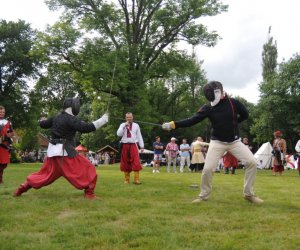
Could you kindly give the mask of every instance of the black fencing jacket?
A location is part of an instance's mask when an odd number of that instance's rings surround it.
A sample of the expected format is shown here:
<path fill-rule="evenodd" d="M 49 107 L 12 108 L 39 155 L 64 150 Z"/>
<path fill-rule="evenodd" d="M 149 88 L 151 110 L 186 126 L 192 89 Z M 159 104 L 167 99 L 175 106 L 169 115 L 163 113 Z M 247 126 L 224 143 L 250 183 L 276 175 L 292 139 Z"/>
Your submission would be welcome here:
<path fill-rule="evenodd" d="M 51 136 L 50 143 L 55 144 L 60 143 L 64 144 L 64 148 L 67 150 L 68 156 L 72 158 L 76 155 L 75 146 L 75 140 L 74 140 L 76 132 L 86 133 L 91 132 L 96 130 L 96 129 L 93 123 L 87 123 L 78 118 L 67 113 L 63 111 L 59 114 L 46 120 L 39 121 L 41 127 L 45 129 L 51 129 Z"/>
<path fill-rule="evenodd" d="M 208 118 L 211 122 L 212 127 L 211 134 L 211 140 L 218 140 L 222 142 L 232 142 L 240 138 L 237 124 L 247 119 L 249 115 L 247 110 L 245 106 L 239 101 L 235 99 L 225 96 L 225 98 L 220 100 L 218 104 L 214 106 L 207 104 L 201 107 L 198 111 L 193 117 L 179 121 L 175 121 L 175 126 L 177 130 L 177 128 L 188 127 L 200 122 L 206 118 Z"/>

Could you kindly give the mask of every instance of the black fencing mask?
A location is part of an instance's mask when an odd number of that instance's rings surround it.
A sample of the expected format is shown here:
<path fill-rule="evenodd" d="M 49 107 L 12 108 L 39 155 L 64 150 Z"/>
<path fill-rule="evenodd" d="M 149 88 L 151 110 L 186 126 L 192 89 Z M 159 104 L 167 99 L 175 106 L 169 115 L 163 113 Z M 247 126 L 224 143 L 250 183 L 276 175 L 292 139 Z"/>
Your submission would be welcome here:
<path fill-rule="evenodd" d="M 223 92 L 223 87 L 221 83 L 217 81 L 211 81 L 204 85 L 203 90 L 205 96 L 208 101 L 213 102 L 214 102 L 216 98 L 215 94 L 215 90 L 221 90 L 219 91 Z"/>
<path fill-rule="evenodd" d="M 74 116 L 78 115 L 78 114 L 80 110 L 80 102 L 78 98 L 66 97 L 63 104 L 63 108 L 65 111 L 65 109 L 70 107 L 72 108 L 72 112 Z"/>

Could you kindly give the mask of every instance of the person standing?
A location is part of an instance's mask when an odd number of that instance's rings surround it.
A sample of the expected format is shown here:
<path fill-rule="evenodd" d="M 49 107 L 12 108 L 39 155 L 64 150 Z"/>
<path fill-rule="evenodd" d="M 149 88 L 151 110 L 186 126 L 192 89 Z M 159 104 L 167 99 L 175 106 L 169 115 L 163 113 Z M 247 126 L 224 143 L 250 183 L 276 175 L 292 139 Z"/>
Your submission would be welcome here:
<path fill-rule="evenodd" d="M 235 174 L 235 171 L 238 167 L 238 161 L 231 153 L 227 152 L 223 155 L 223 162 L 224 166 L 225 174 L 229 174 L 229 170 L 231 170 L 231 174 Z"/>
<path fill-rule="evenodd" d="M 154 157 L 153 162 L 154 160 L 153 169 L 153 173 L 159 173 L 160 164 L 162 160 L 163 149 L 163 145 L 160 141 L 160 137 L 158 136 L 155 137 L 155 142 L 153 143 L 154 153 Z"/>
<path fill-rule="evenodd" d="M 190 145 L 188 144 L 186 139 L 184 139 L 183 138 L 182 143 L 180 146 L 180 172 L 183 173 L 184 171 L 185 162 L 187 165 L 188 170 L 190 166 Z"/>
<path fill-rule="evenodd" d="M 205 148 L 203 147 L 209 145 L 209 143 L 204 143 L 202 137 L 197 137 L 197 140 L 193 143 L 192 152 L 192 161 L 193 167 L 195 171 L 196 172 L 203 169 L 204 164 L 205 160 L 205 158 L 203 152 Z"/>
<path fill-rule="evenodd" d="M 95 168 L 86 157 L 78 154 L 75 149 L 75 140 L 74 140 L 76 132 L 87 133 L 94 131 L 108 122 L 108 115 L 104 114 L 102 117 L 91 123 L 87 123 L 78 118 L 77 116 L 80 110 L 80 106 L 79 99 L 67 97 L 64 101 L 63 106 L 63 111 L 55 116 L 48 119 L 43 119 L 38 122 L 42 128 L 51 130 L 51 138 L 49 141 L 47 152 L 47 157 L 39 171 L 28 176 L 25 182 L 18 187 L 13 196 L 17 197 L 31 188 L 39 189 L 45 186 L 49 185 L 62 176 L 68 180 L 74 187 L 81 190 L 84 189 L 84 197 L 87 199 L 95 199 L 96 197 L 94 191 L 97 181 L 97 176 Z"/>
<path fill-rule="evenodd" d="M 167 144 L 166 148 L 166 152 L 168 156 L 167 159 L 168 159 L 167 172 L 170 173 L 170 167 L 173 162 L 173 164 L 174 173 L 177 173 L 176 167 L 177 163 L 178 147 L 178 145 L 176 143 L 176 138 L 174 137 L 172 137 L 170 142 Z"/>
<path fill-rule="evenodd" d="M 238 124 L 248 118 L 248 112 L 246 108 L 241 102 L 236 99 L 230 98 L 223 90 L 223 85 L 217 81 L 210 81 L 203 88 L 205 96 L 210 103 L 210 104 L 203 105 L 193 117 L 179 121 L 164 122 L 162 128 L 165 130 L 170 130 L 184 127 L 188 127 L 196 124 L 207 118 L 210 120 L 212 127 L 211 134 L 211 138 L 201 179 L 201 190 L 198 198 L 192 201 L 195 203 L 200 203 L 209 199 L 212 189 L 212 185 L 213 173 L 220 159 L 227 150 L 234 155 L 237 159 L 246 163 L 244 187 L 244 197 L 247 201 L 258 204 L 263 203 L 263 200 L 255 196 L 253 189 L 257 170 L 256 167 L 256 160 L 250 150 L 241 141 L 238 129 Z"/>
<path fill-rule="evenodd" d="M 133 115 L 131 112 L 127 112 L 125 116 L 126 122 L 122 123 L 119 127 L 117 131 L 117 135 L 121 138 L 121 156 L 120 171 L 124 172 L 125 178 L 124 184 L 130 184 L 130 174 L 133 170 L 134 174 L 134 184 L 141 185 L 139 174 L 142 169 L 139 156 L 138 145 L 143 153 L 144 149 L 144 143 L 140 129 L 139 125 L 133 121 Z"/>
<path fill-rule="evenodd" d="M 298 155 L 297 156 L 297 161 L 298 165 L 297 163 L 298 166 L 297 167 L 299 174 L 300 177 L 300 139 L 299 139 L 295 147 L 295 151 L 296 151 Z M 298 134 L 299 136 L 300 138 L 300 133 Z"/>
<path fill-rule="evenodd" d="M 0 106 L 0 184 L 4 183 L 3 182 L 3 177 L 5 167 L 6 168 L 10 161 L 10 153 L 12 141 L 11 139 L 14 134 L 11 124 L 9 120 L 5 119 L 5 108 L 4 106 Z"/>
<path fill-rule="evenodd" d="M 274 134 L 275 140 L 274 138 L 273 145 L 273 156 L 274 154 L 273 161 L 273 175 L 275 176 L 278 171 L 279 173 L 279 175 L 282 176 L 284 169 L 284 161 L 286 153 L 286 141 L 282 138 L 282 132 L 280 131 L 275 131 Z"/>
<path fill-rule="evenodd" d="M 249 148 L 251 152 L 253 148 L 250 144 L 249 146 L 249 141 L 247 137 L 244 137 L 242 140 L 242 141 L 245 145 L 249 147 Z"/>

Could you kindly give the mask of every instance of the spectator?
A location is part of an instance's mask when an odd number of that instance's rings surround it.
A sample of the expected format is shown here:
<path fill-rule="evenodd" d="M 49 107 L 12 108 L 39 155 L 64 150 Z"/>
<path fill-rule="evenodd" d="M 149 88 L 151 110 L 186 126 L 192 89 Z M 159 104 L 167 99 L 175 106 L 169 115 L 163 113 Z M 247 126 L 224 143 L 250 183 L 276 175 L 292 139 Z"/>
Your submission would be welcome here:
<path fill-rule="evenodd" d="M 203 142 L 203 141 L 202 137 L 197 137 L 197 140 L 193 143 L 192 152 L 192 162 L 194 169 L 191 170 L 195 170 L 195 172 L 202 170 L 205 162 L 205 160 L 203 152 L 205 148 L 204 147 L 204 146 L 208 146 L 210 144 Z"/>
<path fill-rule="evenodd" d="M 224 166 L 225 174 L 229 174 L 229 170 L 231 170 L 231 174 L 235 174 L 235 171 L 238 167 L 238 161 L 231 153 L 227 152 L 223 155 L 223 162 Z"/>
<path fill-rule="evenodd" d="M 297 153 L 297 158 L 298 168 L 297 166 L 299 174 L 300 177 L 300 139 L 299 139 L 295 147 L 295 149 Z M 300 133 L 298 134 L 299 136 L 300 138 Z"/>
<path fill-rule="evenodd" d="M 163 149 L 163 145 L 160 141 L 160 137 L 158 136 L 155 137 L 155 142 L 153 144 L 154 151 L 153 168 L 153 173 L 159 173 L 160 164 L 162 160 Z"/>
<path fill-rule="evenodd" d="M 4 183 L 3 182 L 3 177 L 4 169 L 6 168 L 10 161 L 10 154 L 12 142 L 11 138 L 13 137 L 14 133 L 11 124 L 9 120 L 5 119 L 5 110 L 4 106 L 0 106 L 0 184 Z"/>
<path fill-rule="evenodd" d="M 183 138 L 182 143 L 180 146 L 180 172 L 183 173 L 184 171 L 185 162 L 187 164 L 187 168 L 190 169 L 190 155 L 189 150 L 190 152 L 190 147 L 188 143 L 187 145 L 187 140 Z"/>
<path fill-rule="evenodd" d="M 175 143 L 176 139 L 175 137 L 172 137 L 170 142 L 167 144 L 166 149 L 166 154 L 168 155 L 167 160 L 168 158 L 167 172 L 170 173 L 170 168 L 172 162 L 173 164 L 174 173 L 177 173 L 176 167 L 178 151 L 178 145 Z"/>
<path fill-rule="evenodd" d="M 286 141 L 282 138 L 282 132 L 280 131 L 275 131 L 274 134 L 275 140 L 274 138 L 273 145 L 273 156 L 274 154 L 273 161 L 273 175 L 275 176 L 278 171 L 279 173 L 279 175 L 282 176 L 284 169 L 284 161 L 286 153 Z"/>

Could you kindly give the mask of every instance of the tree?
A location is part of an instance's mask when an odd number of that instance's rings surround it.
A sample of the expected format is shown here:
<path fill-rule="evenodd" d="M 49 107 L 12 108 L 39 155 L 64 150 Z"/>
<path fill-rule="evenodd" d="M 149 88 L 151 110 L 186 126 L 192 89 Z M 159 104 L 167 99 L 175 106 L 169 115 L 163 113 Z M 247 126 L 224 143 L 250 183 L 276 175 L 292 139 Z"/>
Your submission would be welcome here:
<path fill-rule="evenodd" d="M 254 123 L 251 129 L 252 133 L 256 135 L 256 140 L 259 142 L 271 141 L 274 130 L 279 130 L 283 131 L 284 136 L 287 141 L 288 149 L 291 153 L 292 152 L 297 139 L 297 134 L 300 128 L 299 123 L 300 114 L 299 116 L 300 94 L 300 55 L 296 54 L 288 62 L 282 62 L 279 66 L 278 72 L 272 81 L 272 90 L 269 90 L 269 94 L 261 99 L 256 109 L 258 116 L 254 118 Z M 268 112 L 266 107 L 272 107 L 272 112 Z"/>
<path fill-rule="evenodd" d="M 112 2 L 108 2 L 100 0 L 76 0 L 72 1 L 62 0 L 49 0 L 47 2 L 51 9 L 61 8 L 65 9 L 65 19 L 70 20 L 89 31 L 97 34 L 92 38 L 109 47 L 110 51 L 116 51 L 118 58 L 118 72 L 120 68 L 123 81 L 118 81 L 116 76 L 116 82 L 112 94 L 122 102 L 124 109 L 132 108 L 141 113 L 145 106 L 140 105 L 144 99 L 146 83 L 151 79 L 166 76 L 173 67 L 167 67 L 173 60 L 174 50 L 173 45 L 182 40 L 194 45 L 201 44 L 212 46 L 216 43 L 218 36 L 215 32 L 208 32 L 206 27 L 198 22 L 198 19 L 203 16 L 213 16 L 225 11 L 228 7 L 215 0 L 198 1 L 190 0 L 172 1 L 160 0 L 130 1 L 124 0 L 120 0 Z M 102 83 L 97 79 L 92 81 L 102 85 L 96 89 L 106 89 L 102 84 L 107 84 L 107 78 Z"/>
<path fill-rule="evenodd" d="M 268 41 L 263 46 L 262 59 L 263 63 L 262 66 L 262 70 L 263 82 L 265 83 L 272 79 L 272 77 L 276 74 L 277 60 L 278 55 L 277 48 L 277 42 L 275 41 L 274 43 L 273 38 L 272 36 L 271 38 L 271 25 L 269 28 L 268 37 Z"/>
<path fill-rule="evenodd" d="M 276 72 L 277 64 L 277 47 L 276 40 L 274 43 L 273 37 L 270 36 L 271 26 L 269 29 L 267 42 L 263 45 L 262 60 L 262 71 L 263 81 L 260 85 L 260 94 L 261 98 L 255 110 L 254 114 L 254 123 L 251 129 L 252 134 L 255 135 L 255 140 L 258 144 L 269 140 L 274 131 L 276 127 L 276 119 L 275 117 L 278 97 L 275 93 L 275 87 L 274 89 L 275 80 L 277 76 L 277 70 Z"/>
<path fill-rule="evenodd" d="M 27 123 L 26 114 L 28 107 L 26 97 L 28 86 L 27 84 L 30 78 L 34 77 L 39 65 L 39 55 L 33 53 L 33 47 L 35 36 L 35 32 L 30 27 L 30 25 L 20 20 L 17 22 L 8 22 L 2 19 L 0 22 L 0 94 L 1 104 L 5 106 L 9 116 L 11 116 L 14 123 L 14 127 L 19 127 Z"/>

